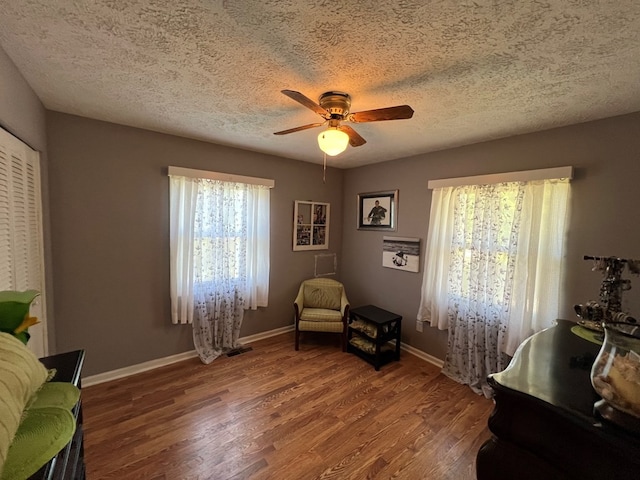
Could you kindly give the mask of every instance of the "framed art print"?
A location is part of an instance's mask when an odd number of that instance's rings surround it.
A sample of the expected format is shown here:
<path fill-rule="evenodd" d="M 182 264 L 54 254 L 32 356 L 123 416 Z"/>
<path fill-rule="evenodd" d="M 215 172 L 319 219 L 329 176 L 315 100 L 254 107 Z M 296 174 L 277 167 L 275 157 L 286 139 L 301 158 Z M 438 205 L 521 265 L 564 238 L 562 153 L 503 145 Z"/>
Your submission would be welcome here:
<path fill-rule="evenodd" d="M 383 252 L 382 265 L 385 267 L 412 272 L 419 272 L 420 262 L 420 238 L 415 238 L 399 237 L 383 236 Z"/>
<path fill-rule="evenodd" d="M 293 239 L 293 250 L 296 251 L 328 249 L 329 239 L 330 209 L 330 203 L 307 201 L 295 201 L 294 208 Z"/>
<path fill-rule="evenodd" d="M 398 194 L 398 190 L 389 191 L 365 193 L 357 195 L 357 228 L 361 230 L 371 230 L 392 231 L 396 231 Z"/>

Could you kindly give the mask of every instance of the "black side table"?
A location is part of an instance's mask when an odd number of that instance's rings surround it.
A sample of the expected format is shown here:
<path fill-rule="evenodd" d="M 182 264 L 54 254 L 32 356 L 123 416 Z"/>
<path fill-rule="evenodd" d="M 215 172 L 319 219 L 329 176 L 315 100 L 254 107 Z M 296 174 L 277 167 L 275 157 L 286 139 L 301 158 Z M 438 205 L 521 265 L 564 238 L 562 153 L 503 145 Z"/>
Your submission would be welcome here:
<path fill-rule="evenodd" d="M 350 313 L 347 338 L 347 351 L 356 354 L 373 365 L 376 371 L 383 365 L 393 360 L 400 360 L 401 324 L 402 316 L 393 313 L 372 305 L 368 305 L 351 309 Z"/>

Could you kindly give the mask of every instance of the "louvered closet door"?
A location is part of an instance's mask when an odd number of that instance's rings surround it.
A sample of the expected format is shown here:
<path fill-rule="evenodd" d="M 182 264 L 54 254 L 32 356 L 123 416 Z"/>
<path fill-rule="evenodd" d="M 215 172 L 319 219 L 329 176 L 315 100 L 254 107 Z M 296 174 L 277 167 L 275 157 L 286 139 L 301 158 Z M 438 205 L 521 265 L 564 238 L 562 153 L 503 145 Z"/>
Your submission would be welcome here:
<path fill-rule="evenodd" d="M 15 290 L 22 291 L 30 289 L 38 290 L 41 294 L 32 305 L 31 315 L 37 317 L 41 323 L 29 329 L 31 336 L 28 346 L 37 356 L 45 356 L 47 352 L 45 306 L 41 192 L 39 154 L 5 131 L 0 128 L 0 290 Z"/>

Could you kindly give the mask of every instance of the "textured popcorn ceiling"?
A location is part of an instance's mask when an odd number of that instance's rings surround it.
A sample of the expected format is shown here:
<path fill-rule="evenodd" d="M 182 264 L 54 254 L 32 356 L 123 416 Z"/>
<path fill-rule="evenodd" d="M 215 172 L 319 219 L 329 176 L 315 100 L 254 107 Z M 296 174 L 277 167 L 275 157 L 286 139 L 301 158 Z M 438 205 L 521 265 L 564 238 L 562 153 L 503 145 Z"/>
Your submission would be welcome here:
<path fill-rule="evenodd" d="M 329 159 L 329 166 L 350 167 L 611 116 L 640 111 L 640 2 L 636 0 L 463 1 L 391 0 L 332 0 L 0 0 L 0 43 L 48 109 L 313 162 L 323 162 L 315 140 L 322 127 L 283 136 L 273 136 L 273 132 L 322 120 L 319 116 L 280 93 L 282 89 L 294 89 L 315 100 L 326 90 L 346 91 L 352 96 L 352 112 L 407 103 L 416 110 L 413 119 L 352 125 L 369 143 Z"/>

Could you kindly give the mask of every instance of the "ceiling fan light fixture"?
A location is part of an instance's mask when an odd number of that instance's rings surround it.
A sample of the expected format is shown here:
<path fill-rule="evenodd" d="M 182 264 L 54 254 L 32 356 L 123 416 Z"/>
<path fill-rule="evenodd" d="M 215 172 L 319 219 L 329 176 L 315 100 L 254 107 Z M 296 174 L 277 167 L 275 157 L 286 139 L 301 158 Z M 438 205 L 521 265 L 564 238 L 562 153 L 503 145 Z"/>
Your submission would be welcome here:
<path fill-rule="evenodd" d="M 345 151 L 349 142 L 349 136 L 343 131 L 334 128 L 330 128 L 318 134 L 318 140 L 319 148 L 325 153 L 330 156 L 335 156 Z"/>

